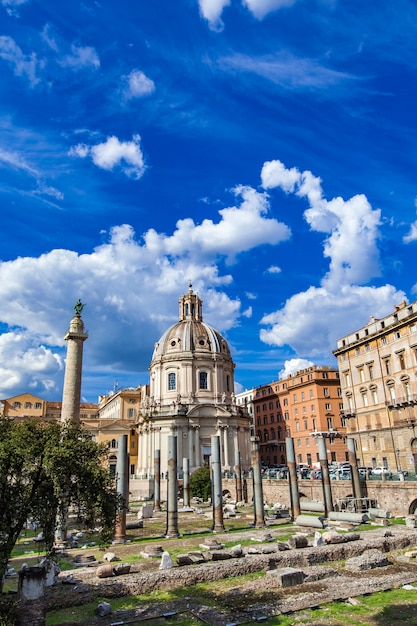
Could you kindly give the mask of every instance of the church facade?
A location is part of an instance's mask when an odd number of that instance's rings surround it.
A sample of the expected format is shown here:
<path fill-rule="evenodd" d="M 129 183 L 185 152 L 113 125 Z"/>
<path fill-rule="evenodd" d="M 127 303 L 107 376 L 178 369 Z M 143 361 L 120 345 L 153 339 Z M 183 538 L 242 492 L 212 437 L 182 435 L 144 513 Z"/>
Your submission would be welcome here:
<path fill-rule="evenodd" d="M 250 423 L 247 408 L 237 405 L 234 390 L 234 365 L 227 341 L 219 332 L 203 321 L 202 301 L 190 286 L 188 292 L 179 299 L 179 321 L 166 330 L 155 346 L 150 366 L 149 394 L 142 398 L 138 423 L 138 469 L 137 474 L 139 478 L 151 478 L 153 474 L 155 451 L 160 450 L 160 468 L 163 475 L 167 472 L 168 436 L 177 435 L 178 467 L 180 472 L 185 458 L 189 458 L 190 472 L 209 462 L 211 454 L 211 436 L 218 435 L 220 439 L 222 469 L 228 472 L 239 460 L 243 470 L 250 467 Z"/>

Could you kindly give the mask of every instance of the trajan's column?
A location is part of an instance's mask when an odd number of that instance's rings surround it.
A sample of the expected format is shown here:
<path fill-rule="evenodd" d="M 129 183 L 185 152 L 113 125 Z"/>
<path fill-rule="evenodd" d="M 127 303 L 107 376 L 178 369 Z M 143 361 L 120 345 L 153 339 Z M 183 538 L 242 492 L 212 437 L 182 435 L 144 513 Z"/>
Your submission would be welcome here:
<path fill-rule="evenodd" d="M 64 338 L 67 342 L 67 352 L 63 391 L 61 421 L 64 422 L 71 420 L 79 420 L 80 414 L 81 382 L 82 374 L 82 366 L 83 344 L 88 337 L 88 333 L 85 331 L 84 324 L 81 318 L 81 313 L 84 307 L 79 299 L 74 307 L 75 314 L 70 322 L 69 329 Z"/>

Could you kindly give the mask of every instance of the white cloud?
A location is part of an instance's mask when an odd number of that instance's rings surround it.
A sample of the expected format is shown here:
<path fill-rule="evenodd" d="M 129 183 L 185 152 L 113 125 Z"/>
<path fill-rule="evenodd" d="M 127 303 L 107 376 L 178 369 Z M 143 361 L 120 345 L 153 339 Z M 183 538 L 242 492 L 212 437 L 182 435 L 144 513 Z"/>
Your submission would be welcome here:
<path fill-rule="evenodd" d="M 368 321 L 370 316 L 381 317 L 388 314 L 406 295 L 389 284 L 378 288 L 345 284 L 339 291 L 330 291 L 324 287 L 311 287 L 304 292 L 298 293 L 289 298 L 281 309 L 263 317 L 261 324 L 267 327 L 260 330 L 260 339 L 267 344 L 281 347 L 288 344 L 298 355 L 319 356 L 326 355 L 327 359 L 336 347 L 336 342 L 340 337 L 361 327 Z"/>
<path fill-rule="evenodd" d="M 264 164 L 261 175 L 263 187 L 267 189 L 278 187 L 287 193 L 294 193 L 298 196 L 307 198 L 311 207 L 304 212 L 304 216 L 313 231 L 324 233 L 328 235 L 324 242 L 324 256 L 330 259 L 330 268 L 325 278 L 325 283 L 329 289 L 338 289 L 341 284 L 362 284 L 380 274 L 377 241 L 379 237 L 380 211 L 372 208 L 364 195 L 356 195 L 346 201 L 339 197 L 327 201 L 323 196 L 320 179 L 308 171 L 300 172 L 296 168 L 288 169 L 279 161 L 272 161 Z"/>
<path fill-rule="evenodd" d="M 27 332 L 10 332 L 0 335 L 0 398 L 9 397 L 17 391 L 25 390 L 35 394 L 43 394 L 50 391 L 59 391 L 55 378 L 62 375 L 63 361 L 61 357 L 50 349 L 43 346 L 37 345 L 36 339 Z"/>
<path fill-rule="evenodd" d="M 296 374 L 300 370 L 306 369 L 315 365 L 314 362 L 305 359 L 299 358 L 293 358 L 284 362 L 284 368 L 279 372 L 278 376 L 280 380 L 286 378 L 290 375 L 292 376 Z"/>
<path fill-rule="evenodd" d="M 136 179 L 140 179 L 145 171 L 145 166 L 144 159 L 140 144 L 140 136 L 136 134 L 133 136 L 131 141 L 120 141 L 117 137 L 113 136 L 108 137 L 104 142 L 90 146 L 86 144 L 81 143 L 71 147 L 69 151 L 70 155 L 82 158 L 91 157 L 94 164 L 102 169 L 109 170 L 113 170 L 117 165 L 129 177 Z"/>
<path fill-rule="evenodd" d="M 247 310 L 242 311 L 242 316 L 249 319 L 251 318 L 253 314 L 253 310 L 251 306 L 246 309 Z"/>
<path fill-rule="evenodd" d="M 89 46 L 78 46 L 72 43 L 71 48 L 71 53 L 58 60 L 61 66 L 70 68 L 74 70 L 82 69 L 91 66 L 95 68 L 100 68 L 100 63 L 99 56 L 94 48 Z"/>
<path fill-rule="evenodd" d="M 20 48 L 11 37 L 5 36 L 0 36 L 0 58 L 9 63 L 12 67 L 16 76 L 22 76 L 27 78 L 31 86 L 35 86 L 41 79 L 37 76 L 37 72 L 44 67 L 44 62 L 37 59 L 36 53 L 25 55 Z"/>
<path fill-rule="evenodd" d="M 201 15 L 209 22 L 210 28 L 220 31 L 223 27 L 223 23 L 221 17 L 224 8 L 231 4 L 231 0 L 198 0 Z M 290 7 L 298 0 L 241 0 L 242 5 L 246 6 L 257 19 L 261 19 L 269 13 L 284 7 Z"/>
<path fill-rule="evenodd" d="M 219 64 L 226 71 L 234 70 L 258 75 L 273 83 L 290 90 L 316 90 L 334 86 L 355 79 L 352 75 L 331 69 L 319 63 L 316 59 L 302 58 L 297 57 L 287 52 L 278 52 L 278 53 L 261 57 L 255 57 L 237 53 L 220 59 Z"/>
<path fill-rule="evenodd" d="M 10 14 L 8 15 L 17 16 L 19 15 L 18 8 L 19 7 L 30 2 L 30 0 L 1 0 L 1 4 L 6 8 L 6 11 Z"/>
<path fill-rule="evenodd" d="M 220 31 L 223 27 L 223 23 L 221 19 L 221 15 L 225 7 L 230 5 L 231 0 L 198 0 L 201 14 L 209 23 L 211 29 Z"/>
<path fill-rule="evenodd" d="M 298 1 L 296 0 L 242 0 L 243 4 L 246 5 L 256 18 L 261 19 L 269 13 L 281 8 L 286 7 L 290 7 Z"/>
<path fill-rule="evenodd" d="M 10 151 L 0 148 L 0 167 L 8 168 L 18 172 L 24 177 L 32 178 L 36 183 L 36 188 L 25 192 L 22 188 L 17 189 L 17 193 L 30 196 L 39 196 L 45 202 L 45 197 L 52 197 L 59 200 L 63 200 L 64 196 L 60 190 L 48 184 L 44 180 L 44 176 L 37 168 L 33 166 L 26 160 L 27 154 L 24 141 L 23 145 L 19 146 L 19 150 Z M 31 136 L 33 146 L 38 139 L 36 135 Z M 16 130 L 15 139 L 20 131 Z"/>
<path fill-rule="evenodd" d="M 9 397 L 32 385 L 34 390 L 40 389 L 39 385 L 55 385 L 54 392 L 62 383 L 63 378 L 57 353 L 64 357 L 64 337 L 72 312 L 72 306 L 79 297 L 86 305 L 83 316 L 87 329 L 91 329 L 83 352 L 91 373 L 94 367 L 121 372 L 145 372 L 149 364 L 154 343 L 169 324 L 177 322 L 177 298 L 186 291 L 190 280 L 204 302 L 204 320 L 222 332 L 236 325 L 242 313 L 241 300 L 230 298 L 222 289 L 234 279 L 230 274 L 221 274 L 217 263 L 219 259 L 266 243 L 275 244 L 289 236 L 288 227 L 266 216 L 268 205 L 267 196 L 248 188 L 239 188 L 235 191 L 241 205 L 221 210 L 218 221 L 207 220 L 198 226 L 191 220 L 179 221 L 175 231 L 168 235 L 149 230 L 138 240 L 132 227 L 126 224 L 112 228 L 107 242 L 97 247 L 89 254 L 78 254 L 70 250 L 56 249 L 37 258 L 22 258 L 0 263 L 0 321 L 11 329 L 3 338 L 3 350 L 0 354 L 0 363 L 7 363 L 0 392 Z M 16 341 L 22 335 L 26 342 L 17 348 Z M 252 313 L 249 306 L 242 314 L 247 317 Z M 34 379 L 33 371 L 35 361 L 39 371 Z"/>
<path fill-rule="evenodd" d="M 240 205 L 218 210 L 222 219 L 216 223 L 210 219 L 206 219 L 197 226 L 191 218 L 180 220 L 176 223 L 177 229 L 171 237 L 156 234 L 152 229 L 144 236 L 148 247 L 158 246 L 165 254 L 174 255 L 181 254 L 183 250 L 188 250 L 190 255 L 224 255 L 232 263 L 238 254 L 249 250 L 261 244 L 268 244 L 275 245 L 288 239 L 291 235 L 290 230 L 286 225 L 275 219 L 265 217 L 269 209 L 268 194 L 258 192 L 250 187 L 238 186 L 233 190 L 236 197 L 241 197 L 242 201 Z"/>
<path fill-rule="evenodd" d="M 377 317 L 385 315 L 399 302 L 404 299 L 404 294 L 390 285 L 378 287 L 363 286 L 370 280 L 380 275 L 378 241 L 381 218 L 380 210 L 373 210 L 365 196 L 357 195 L 347 200 L 337 197 L 328 201 L 324 198 L 320 179 L 308 171 L 302 172 L 295 168 L 288 169 L 279 161 L 272 161 L 264 164 L 261 175 L 263 187 L 267 189 L 280 188 L 286 193 L 292 193 L 309 201 L 309 208 L 304 212 L 304 216 L 312 231 L 324 233 L 323 254 L 329 261 L 329 269 L 319 286 L 310 286 L 306 291 L 296 294 L 289 298 L 280 310 L 264 316 L 260 323 L 270 328 L 263 328 L 260 333 L 261 340 L 268 344 L 278 346 L 288 345 L 299 354 L 318 355 L 329 355 L 336 346 L 336 340 L 351 329 L 362 327 L 371 314 Z"/>
<path fill-rule="evenodd" d="M 408 234 L 403 237 L 403 242 L 407 244 L 417 240 L 417 220 L 410 225 L 410 229 L 408 233 Z"/>
<path fill-rule="evenodd" d="M 124 93 L 126 98 L 136 98 L 146 96 L 152 94 L 155 90 L 155 85 L 154 81 L 147 77 L 142 71 L 138 70 L 133 70 L 125 79 L 127 86 Z"/>
<path fill-rule="evenodd" d="M 268 273 L 273 274 L 278 274 L 282 271 L 280 267 L 275 265 L 271 265 L 267 270 Z"/>

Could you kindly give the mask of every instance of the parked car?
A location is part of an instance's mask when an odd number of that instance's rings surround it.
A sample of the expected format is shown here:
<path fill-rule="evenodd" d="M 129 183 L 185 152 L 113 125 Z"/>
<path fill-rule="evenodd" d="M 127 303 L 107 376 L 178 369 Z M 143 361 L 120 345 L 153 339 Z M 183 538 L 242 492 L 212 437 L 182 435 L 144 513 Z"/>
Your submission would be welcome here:
<path fill-rule="evenodd" d="M 343 471 L 350 471 L 351 467 L 350 463 L 348 462 L 344 462 L 339 465 L 339 469 Z"/>
<path fill-rule="evenodd" d="M 392 473 L 388 468 L 382 467 L 376 467 L 372 469 L 372 474 L 376 476 L 381 476 L 384 474 L 386 478 L 392 478 Z"/>
<path fill-rule="evenodd" d="M 309 467 L 302 467 L 299 471 L 299 475 L 301 479 L 305 479 L 310 478 L 310 473 L 311 471 Z"/>

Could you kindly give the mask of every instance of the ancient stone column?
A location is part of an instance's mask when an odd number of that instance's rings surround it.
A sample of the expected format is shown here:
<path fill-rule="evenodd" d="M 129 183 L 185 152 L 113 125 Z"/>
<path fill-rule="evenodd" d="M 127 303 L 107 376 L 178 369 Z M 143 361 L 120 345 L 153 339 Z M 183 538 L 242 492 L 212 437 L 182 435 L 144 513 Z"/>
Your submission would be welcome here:
<path fill-rule="evenodd" d="M 220 446 L 220 436 L 211 436 L 211 460 L 212 482 L 212 495 L 213 517 L 213 532 L 224 532 L 223 512 L 222 503 L 222 486 L 221 469 Z"/>
<path fill-rule="evenodd" d="M 292 515 L 293 521 L 300 515 L 301 511 L 296 468 L 295 455 L 294 442 L 292 437 L 286 437 L 286 450 L 287 464 L 289 471 L 290 494 L 290 498 L 292 511 Z"/>
<path fill-rule="evenodd" d="M 81 316 L 83 306 L 79 300 L 74 308 L 76 313 L 70 322 L 69 329 L 64 338 L 67 342 L 67 350 L 62 401 L 61 419 L 62 423 L 71 420 L 79 420 L 80 414 L 81 383 L 82 373 L 83 342 L 88 338 Z"/>
<path fill-rule="evenodd" d="M 190 507 L 190 463 L 188 458 L 183 458 L 183 507 Z"/>
<path fill-rule="evenodd" d="M 46 570 L 44 565 L 37 565 L 30 567 L 23 567 L 19 573 L 18 593 L 19 603 L 15 624 L 18 626 L 44 626 L 46 623 L 46 605 L 45 594 Z"/>
<path fill-rule="evenodd" d="M 167 505 L 167 522 L 166 537 L 179 537 L 178 524 L 178 489 L 177 466 L 177 436 L 170 435 L 168 438 L 168 466 Z"/>
<path fill-rule="evenodd" d="M 128 435 L 121 435 L 118 439 L 118 454 L 116 468 L 116 489 L 118 496 L 122 499 L 117 512 L 115 530 L 114 543 L 123 543 L 126 539 L 126 516 L 128 508 L 129 490 L 128 445 Z"/>
<path fill-rule="evenodd" d="M 260 528 L 265 526 L 265 522 L 263 498 L 263 493 L 261 469 L 261 463 L 259 447 L 259 437 L 251 437 L 251 456 L 253 476 L 253 490 L 254 512 L 254 523 L 256 528 Z"/>
<path fill-rule="evenodd" d="M 235 446 L 235 468 L 234 466 L 236 481 L 236 500 L 241 503 L 243 499 L 242 484 L 242 478 L 241 461 L 239 449 Z"/>
<path fill-rule="evenodd" d="M 154 511 L 161 511 L 160 500 L 160 482 L 161 478 L 160 473 L 160 450 L 156 449 L 154 453 Z"/>
<path fill-rule="evenodd" d="M 326 439 L 322 436 L 317 436 L 316 439 L 318 446 L 319 459 L 320 463 L 321 471 L 321 477 L 323 488 L 323 493 L 325 512 L 326 517 L 329 512 L 333 511 L 333 505 L 329 471 L 327 454 L 326 443 Z"/>
<path fill-rule="evenodd" d="M 356 450 L 355 445 L 355 441 L 352 437 L 347 437 L 346 440 L 348 451 L 348 455 L 349 461 L 351 468 L 351 476 L 352 486 L 354 498 L 358 499 L 361 498 L 361 489 L 360 480 L 357 463 Z"/>

